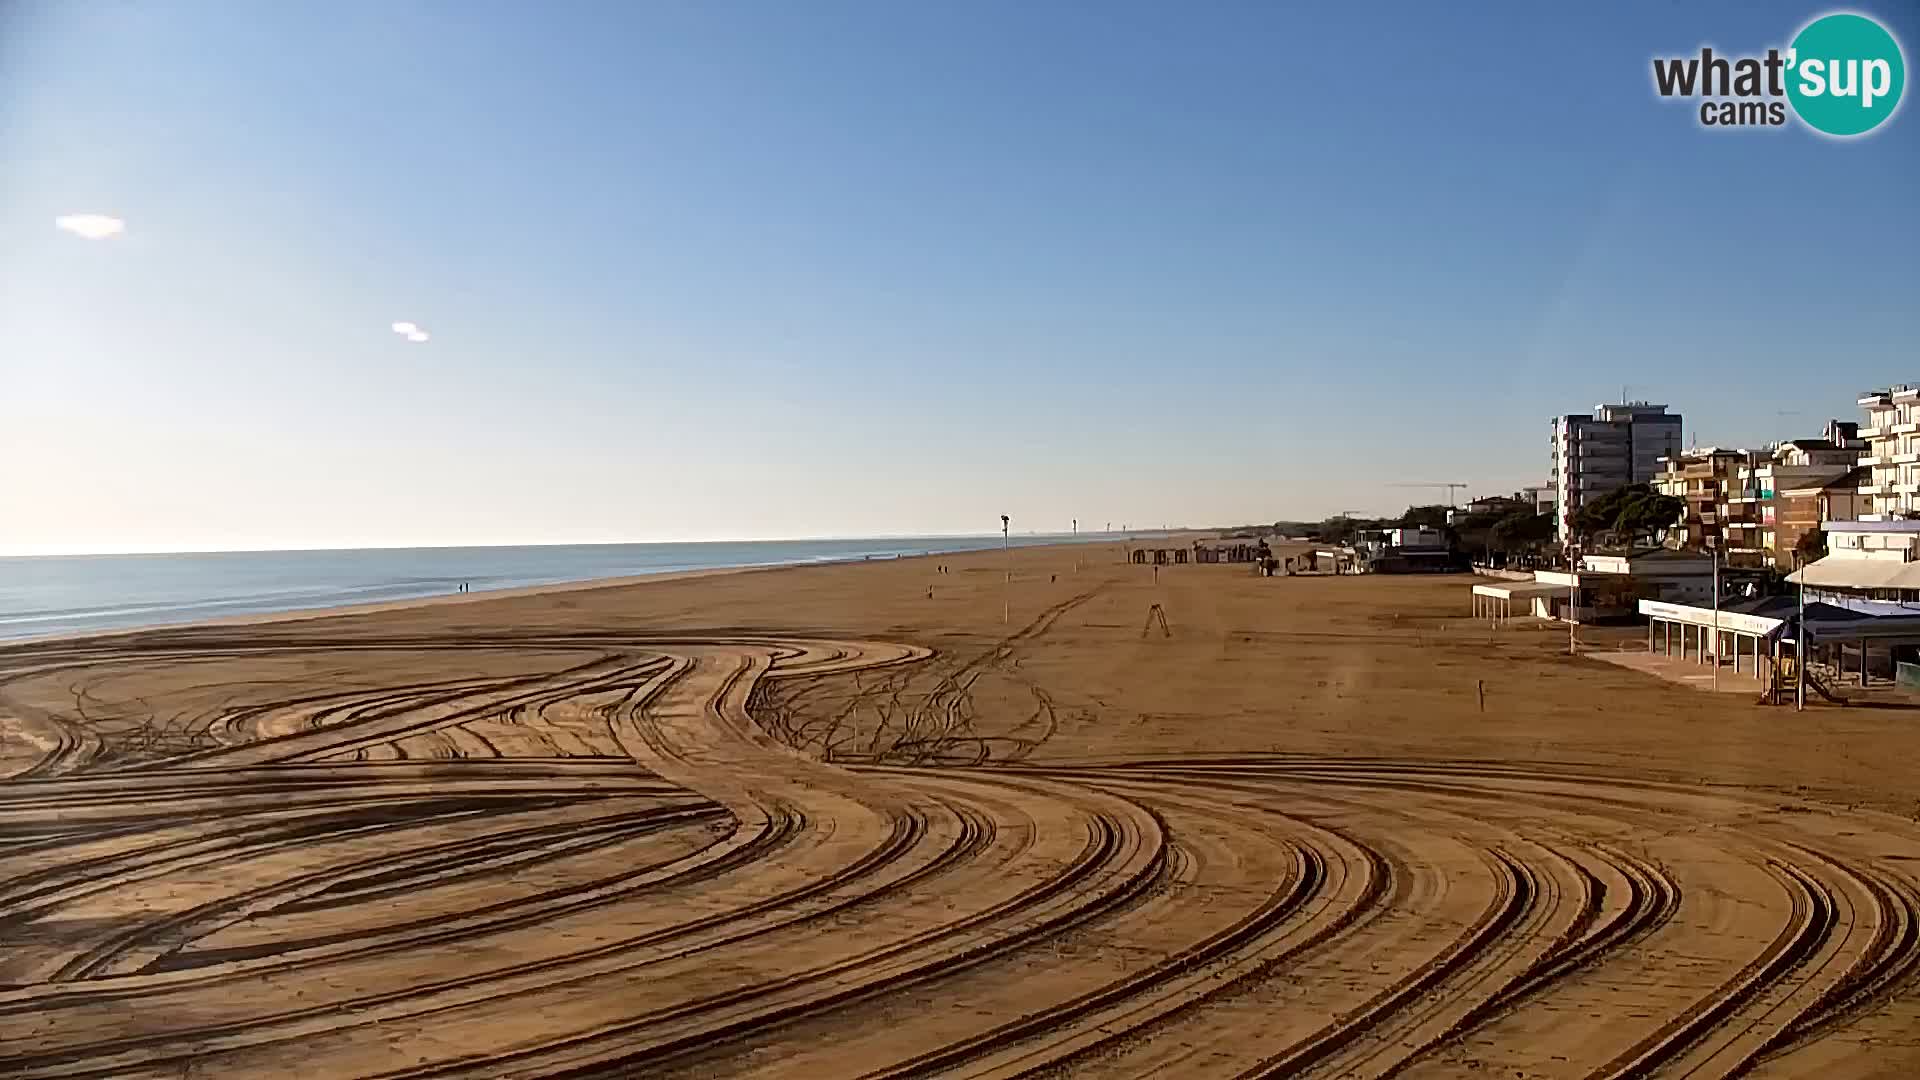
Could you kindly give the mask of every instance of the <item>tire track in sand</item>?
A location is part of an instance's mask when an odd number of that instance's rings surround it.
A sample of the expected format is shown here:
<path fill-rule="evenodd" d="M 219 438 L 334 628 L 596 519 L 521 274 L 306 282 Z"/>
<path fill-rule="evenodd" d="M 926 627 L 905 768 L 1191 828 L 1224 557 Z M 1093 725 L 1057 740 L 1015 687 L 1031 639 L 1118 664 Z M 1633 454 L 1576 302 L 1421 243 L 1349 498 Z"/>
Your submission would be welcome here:
<path fill-rule="evenodd" d="M 784 1074 L 1417 1076 L 1505 1066 L 1564 1076 L 1727 1076 L 1812 1054 L 1845 1063 L 1853 1027 L 1910 998 L 1920 966 L 1920 888 L 1908 869 L 1920 832 L 1890 818 L 1780 815 L 1755 797 L 1492 763 L 1243 756 L 1007 768 L 833 767 L 785 745 L 754 720 L 757 695 L 779 681 L 924 664 L 923 648 L 744 631 L 697 634 L 523 633 L 330 641 L 310 635 L 186 633 L 0 652 L 0 691 L 137 664 L 213 665 L 282 656 L 354 656 L 368 669 L 442 652 L 446 678 L 396 677 L 387 691 L 275 685 L 275 698 L 147 721 L 157 731 L 217 730 L 224 745 L 130 762 L 115 747 L 130 727 L 9 708 L 0 715 L 47 732 L 43 756 L 0 788 L 0 925 L 12 947 L 0 967 L 0 1073 L 29 1076 L 252 1075 L 292 1066 L 323 1074 L 403 1076 Z M 514 724 L 537 747 L 583 744 L 557 727 L 591 717 L 628 758 L 521 757 L 465 724 Z M 472 648 L 579 657 L 503 679 L 460 678 L 457 657 Z M 356 762 L 429 736 L 450 761 Z M 1039 634 L 1085 596 L 1054 606 L 1001 645 Z"/>

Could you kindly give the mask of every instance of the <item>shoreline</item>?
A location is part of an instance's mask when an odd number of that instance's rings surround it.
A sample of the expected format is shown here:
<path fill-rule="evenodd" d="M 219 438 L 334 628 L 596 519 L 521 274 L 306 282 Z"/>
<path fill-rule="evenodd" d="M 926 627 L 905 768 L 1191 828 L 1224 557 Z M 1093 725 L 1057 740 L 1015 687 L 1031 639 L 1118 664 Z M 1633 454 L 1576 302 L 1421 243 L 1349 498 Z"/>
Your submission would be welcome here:
<path fill-rule="evenodd" d="M 782 564 L 769 566 L 712 568 L 608 578 L 598 578 L 459 593 L 447 593 L 359 603 L 247 613 L 180 621 L 74 631 L 0 639 L 0 653 L 15 647 L 210 627 L 245 626 L 353 615 L 361 615 L 591 589 L 620 587 L 653 581 L 674 580 L 756 571 L 788 569 L 809 564 Z"/>
<path fill-rule="evenodd" d="M 814 568 L 843 567 L 873 563 L 892 564 L 924 559 L 977 555 L 995 550 L 990 547 L 899 555 L 680 570 L 565 581 L 346 604 L 238 614 L 173 622 L 73 631 L 0 639 L 0 654 L 16 648 L 202 628 L 241 627 L 452 606 L 484 602 L 739 575 Z M 1134 541 L 1104 539 L 1021 545 L 1020 551 L 1043 551 L 1061 547 L 1096 547 L 1108 543 L 1130 543 Z"/>

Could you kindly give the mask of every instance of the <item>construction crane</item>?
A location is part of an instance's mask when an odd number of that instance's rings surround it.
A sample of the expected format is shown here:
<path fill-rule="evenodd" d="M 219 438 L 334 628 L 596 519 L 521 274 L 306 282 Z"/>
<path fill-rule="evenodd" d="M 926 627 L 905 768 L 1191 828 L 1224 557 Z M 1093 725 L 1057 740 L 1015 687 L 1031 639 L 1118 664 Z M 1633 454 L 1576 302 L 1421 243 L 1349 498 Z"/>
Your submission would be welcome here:
<path fill-rule="evenodd" d="M 1449 508 L 1453 508 L 1456 504 L 1455 489 L 1467 489 L 1469 484 L 1448 482 L 1406 482 L 1391 484 L 1387 486 L 1402 488 L 1446 488 Z"/>

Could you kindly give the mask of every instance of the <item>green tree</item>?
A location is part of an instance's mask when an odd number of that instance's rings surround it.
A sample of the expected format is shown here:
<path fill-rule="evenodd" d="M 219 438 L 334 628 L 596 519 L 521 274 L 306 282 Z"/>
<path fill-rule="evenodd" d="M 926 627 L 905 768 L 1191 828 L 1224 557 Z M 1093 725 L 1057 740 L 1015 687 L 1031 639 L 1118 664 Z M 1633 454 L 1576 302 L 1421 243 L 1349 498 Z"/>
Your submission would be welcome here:
<path fill-rule="evenodd" d="M 1824 558 L 1829 551 L 1825 531 L 1817 527 L 1802 534 L 1797 541 L 1793 549 L 1802 565 Z"/>
<path fill-rule="evenodd" d="M 1524 510 L 1519 510 L 1501 518 L 1492 525 L 1490 532 L 1490 545 L 1495 549 L 1507 552 L 1525 551 L 1539 546 L 1551 540 L 1555 532 L 1555 521 L 1553 513 L 1537 514 Z"/>
<path fill-rule="evenodd" d="M 1398 522 L 1401 527 L 1419 527 L 1443 530 L 1448 527 L 1447 517 L 1450 507 L 1438 505 L 1409 506 Z"/>
<path fill-rule="evenodd" d="M 1619 488 L 1587 503 L 1576 513 L 1573 523 L 1574 535 L 1584 543 L 1595 541 L 1633 547 L 1642 537 L 1679 523 L 1685 509 L 1684 501 L 1676 497 L 1658 493 L 1645 483 Z"/>

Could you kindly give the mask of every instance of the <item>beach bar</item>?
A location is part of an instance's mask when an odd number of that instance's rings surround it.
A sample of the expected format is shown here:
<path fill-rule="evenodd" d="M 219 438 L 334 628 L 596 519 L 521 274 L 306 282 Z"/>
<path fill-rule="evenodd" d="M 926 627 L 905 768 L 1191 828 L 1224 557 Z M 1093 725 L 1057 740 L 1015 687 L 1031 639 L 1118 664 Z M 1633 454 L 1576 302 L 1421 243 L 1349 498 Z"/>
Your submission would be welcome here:
<path fill-rule="evenodd" d="M 1730 657 L 1734 673 L 1745 672 L 1762 681 L 1770 679 L 1779 660 L 1782 631 L 1787 625 L 1787 614 L 1793 603 L 1790 597 L 1770 597 L 1760 603 L 1739 605 L 1747 610 L 1724 607 L 1716 612 L 1713 608 L 1651 600 L 1639 600 L 1639 612 L 1648 618 L 1648 653 L 1683 659 L 1693 658 L 1704 664 L 1726 666 Z"/>

